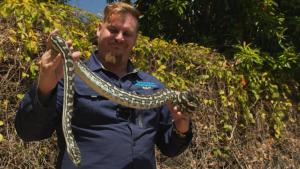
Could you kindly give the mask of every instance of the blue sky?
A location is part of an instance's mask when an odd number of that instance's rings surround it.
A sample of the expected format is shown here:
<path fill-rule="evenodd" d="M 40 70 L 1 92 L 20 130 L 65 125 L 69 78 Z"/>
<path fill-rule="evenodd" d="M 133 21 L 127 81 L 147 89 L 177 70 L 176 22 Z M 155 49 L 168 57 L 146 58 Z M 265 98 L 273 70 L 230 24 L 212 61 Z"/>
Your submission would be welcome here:
<path fill-rule="evenodd" d="M 107 5 L 106 0 L 70 0 L 69 3 L 74 6 L 82 9 L 99 15 L 100 14 L 102 14 L 105 6 Z M 130 2 L 134 2 L 137 0 L 133 0 Z"/>
<path fill-rule="evenodd" d="M 74 6 L 82 9 L 96 14 L 103 13 L 103 10 L 106 4 L 106 0 L 70 0 L 70 2 L 69 3 Z"/>

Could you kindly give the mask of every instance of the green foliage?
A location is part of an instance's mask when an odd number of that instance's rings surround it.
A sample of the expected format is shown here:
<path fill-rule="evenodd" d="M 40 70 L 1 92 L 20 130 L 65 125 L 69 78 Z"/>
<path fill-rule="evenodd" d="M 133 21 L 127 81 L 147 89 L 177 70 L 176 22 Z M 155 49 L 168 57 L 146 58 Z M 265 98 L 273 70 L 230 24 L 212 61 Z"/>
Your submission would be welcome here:
<path fill-rule="evenodd" d="M 211 1 L 189 0 L 176 0 L 168 1 L 156 0 L 152 1 L 142 0 L 136 0 L 136 6 L 142 12 L 141 25 L 141 30 L 143 34 L 152 38 L 161 37 L 167 40 L 177 39 L 179 43 L 195 42 L 204 44 L 204 45 L 216 48 L 221 52 L 226 53 L 227 56 L 232 56 L 235 52 L 231 47 L 241 42 L 252 43 L 254 47 L 258 48 L 265 52 L 278 55 L 282 54 L 287 46 L 295 47 L 296 51 L 299 50 L 300 24 L 299 19 L 300 3 L 296 0 L 291 1 L 285 0 L 281 1 L 275 0 L 241 0 Z"/>
<path fill-rule="evenodd" d="M 4 136 L 0 133 L 0 142 L 4 140 Z M 4 123 L 0 118 L 0 127 L 3 127 Z M 0 113 L 1 115 L 1 111 Z"/>
<path fill-rule="evenodd" d="M 292 102 L 292 96 L 300 98 L 298 90 L 299 84 L 292 73 L 286 76 L 285 72 L 291 72 L 291 65 L 295 66 L 295 63 L 299 62 L 299 56 L 293 52 L 289 55 L 289 48 L 281 58 L 289 58 L 282 61 L 276 60 L 272 57 L 256 48 L 252 48 L 250 44 L 236 45 L 236 53 L 231 63 L 211 50 L 191 43 L 187 44 L 178 44 L 175 40 L 167 42 L 157 38 L 152 40 L 146 37 L 140 37 L 133 53 L 133 60 L 138 66 L 149 72 L 162 81 L 169 87 L 179 90 L 184 90 L 191 87 L 200 88 L 209 88 L 209 86 L 214 86 L 214 97 L 210 98 L 202 98 L 201 103 L 206 106 L 217 106 L 220 110 L 220 119 L 219 123 L 222 134 L 218 137 L 219 141 L 227 141 L 232 139 L 232 135 L 236 127 L 248 128 L 256 123 L 257 116 L 265 120 L 270 127 L 271 132 L 276 138 L 280 138 L 285 127 L 285 123 L 290 121 L 290 110 L 298 106 Z"/>
<path fill-rule="evenodd" d="M 42 142 L 33 144 L 29 143 L 24 144 L 16 134 L 13 122 L 18 105 L 20 100 L 24 97 L 24 93 L 34 84 L 38 74 L 38 61 L 40 57 L 46 50 L 46 40 L 50 32 L 56 28 L 60 29 L 61 35 L 67 39 L 73 39 L 74 50 L 79 50 L 83 53 L 84 57 L 89 57 L 93 47 L 91 40 L 95 37 L 95 28 L 100 20 L 96 16 L 72 7 L 65 5 L 60 1 L 48 0 L 50 1 L 32 0 L 2 0 L 0 3 L 0 63 L 1 70 L 0 75 L 0 83 L 1 87 L 0 92 L 0 142 L 1 146 L 0 153 L 0 168 L 54 168 L 53 165 L 56 158 L 53 149 L 56 149 L 54 141 L 47 141 L 46 147 Z"/>
<path fill-rule="evenodd" d="M 264 108 L 263 112 L 273 112 L 268 116 L 271 127 L 274 131 L 274 135 L 279 138 L 285 125 L 285 121 L 289 118 L 289 110 L 297 105 L 292 106 L 292 95 L 299 98 L 299 91 L 293 89 L 298 88 L 299 84 L 295 76 L 292 72 L 299 70 L 299 66 L 296 65 L 300 60 L 299 54 L 297 54 L 293 51 L 294 52 L 287 52 L 293 49 L 286 48 L 283 54 L 277 60 L 271 57 L 264 53 L 262 53 L 257 49 L 253 49 L 248 45 L 245 44 L 236 46 L 239 49 L 235 56 L 235 67 L 237 71 L 238 71 L 247 77 L 247 83 L 246 89 L 250 97 L 250 103 L 257 103 L 262 101 L 271 103 L 268 107 Z M 293 90 L 294 94 L 291 94 Z"/>
<path fill-rule="evenodd" d="M 267 134 L 261 136 L 261 131 L 269 132 L 273 137 L 279 140 L 285 133 L 287 125 L 298 125 L 295 115 L 300 111 L 299 76 L 299 54 L 295 45 L 298 40 L 289 35 L 297 35 L 297 6 L 292 6 L 285 0 L 277 4 L 270 0 L 258 1 L 255 5 L 250 1 L 203 1 L 173 0 L 171 1 L 154 1 L 138 8 L 147 7 L 149 13 L 144 14 L 143 19 L 157 18 L 156 22 L 150 21 L 149 31 L 154 35 L 157 28 L 162 32 L 161 36 L 167 36 L 164 27 L 171 26 L 169 30 L 169 41 L 158 38 L 151 39 L 144 36 L 140 36 L 132 54 L 132 60 L 136 66 L 152 74 L 172 89 L 183 90 L 194 88 L 200 97 L 201 105 L 196 113 L 192 115 L 195 122 L 195 140 L 190 151 L 192 153 L 210 154 L 215 158 L 220 158 L 222 162 L 234 156 L 234 164 L 238 158 L 233 152 L 236 147 L 243 145 L 248 140 L 247 136 L 271 137 Z M 3 87 L 3 81 L 8 84 L 0 89 L 0 93 L 4 93 L 0 101 L 0 140 L 8 146 L 13 144 L 6 142 L 13 137 L 6 134 L 11 132 L 15 137 L 15 131 L 4 132 L 4 128 L 8 122 L 12 122 L 13 115 L 2 115 L 7 112 L 14 114 L 19 101 L 24 97 L 24 92 L 28 89 L 27 85 L 31 86 L 38 73 L 38 58 L 45 50 L 45 41 L 49 33 L 55 28 L 59 28 L 66 39 L 72 39 L 76 50 L 80 50 L 88 58 L 93 47 L 91 40 L 94 38 L 94 29 L 99 20 L 93 15 L 59 3 L 32 0 L 1 1 L 0 7 L 1 35 L 0 61 L 4 79 L 0 81 Z M 8 164 L 3 168 L 29 168 L 33 165 L 37 168 L 47 168 L 45 161 L 53 164 L 54 156 L 49 156 L 53 149 L 37 148 L 37 152 L 30 150 L 17 141 L 15 145 L 8 149 L 16 152 L 0 151 L 0 159 L 11 158 L 17 159 L 15 163 L 22 163 L 21 167 Z M 201 46 L 195 43 L 186 43 L 180 44 L 172 37 L 181 37 L 181 35 L 212 44 L 234 44 L 234 56 L 229 59 L 212 49 Z M 284 23 L 290 23 L 293 27 L 294 32 L 285 29 Z M 283 3 L 287 7 L 281 11 L 277 10 Z M 177 21 L 185 21 L 188 27 L 183 24 L 178 25 Z M 30 151 L 32 160 L 25 159 Z M 199 161 L 200 157 L 193 155 L 195 162 Z M 209 145 L 206 153 L 201 148 Z M 205 168 L 220 168 L 220 166 L 212 165 L 214 167 L 202 167 Z M 198 27 L 197 23 L 201 23 L 207 26 Z M 172 16 L 176 19 L 163 20 Z M 292 8 L 294 12 L 287 10 L 288 6 Z M 277 45 L 281 46 L 279 52 L 273 52 L 278 50 Z M 193 9 L 195 14 L 188 13 Z M 198 165 L 191 168 L 202 168 Z M 166 15 L 160 15 L 163 10 Z M 22 154 L 16 158 L 15 154 Z M 158 11 L 155 5 L 160 6 Z M 206 128 L 203 134 L 199 133 Z M 5 123 L 3 128 L 1 121 Z M 299 2 L 295 0 L 294 5 Z M 194 15 L 201 18 L 194 18 Z M 289 18 L 285 16 L 294 16 Z"/>
<path fill-rule="evenodd" d="M 163 82 L 168 84 L 169 87 L 173 88 L 182 89 L 186 89 L 194 82 L 190 80 L 194 76 L 195 78 L 195 73 L 192 69 L 196 66 L 193 63 L 197 58 L 191 59 L 190 53 L 192 52 L 182 49 L 187 48 L 200 48 L 194 44 L 188 44 L 184 46 L 178 46 L 177 42 L 173 41 L 169 43 L 160 39 L 155 39 L 150 42 L 149 38 L 143 37 L 138 39 L 138 42 L 135 48 L 135 54 L 134 60 L 138 66 L 152 73 L 156 77 Z"/>
<path fill-rule="evenodd" d="M 23 67 L 22 78 L 36 78 L 38 67 L 35 60 L 39 54 L 45 50 L 44 43 L 46 38 L 45 36 L 55 29 L 60 29 L 61 34 L 67 39 L 72 39 L 75 48 L 83 52 L 84 56 L 88 57 L 93 47 L 91 40 L 93 36 L 92 34 L 97 22 L 100 22 L 96 17 L 78 10 L 76 10 L 72 7 L 58 4 L 53 1 L 46 3 L 34 0 L 17 0 L 11 1 L 3 1 L 0 5 L 1 10 L 0 15 L 2 19 L 2 23 L 10 23 L 10 27 L 6 31 L 9 45 L 20 45 L 20 41 L 23 46 L 19 53 L 15 54 L 22 60 L 23 60 L 31 66 L 27 67 Z"/>

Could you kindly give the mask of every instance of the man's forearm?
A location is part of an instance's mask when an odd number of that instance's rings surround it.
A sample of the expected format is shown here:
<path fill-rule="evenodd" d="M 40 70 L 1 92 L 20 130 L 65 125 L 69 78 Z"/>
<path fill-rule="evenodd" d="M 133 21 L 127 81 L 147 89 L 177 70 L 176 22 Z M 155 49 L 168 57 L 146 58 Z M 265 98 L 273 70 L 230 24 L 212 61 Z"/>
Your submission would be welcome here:
<path fill-rule="evenodd" d="M 15 119 L 15 126 L 18 134 L 22 139 L 27 141 L 38 140 L 50 137 L 53 132 L 55 127 L 56 109 L 56 103 L 55 94 L 48 98 L 47 106 L 43 105 L 39 99 L 35 88 L 34 88 L 26 94 L 24 98 L 21 102 Z"/>

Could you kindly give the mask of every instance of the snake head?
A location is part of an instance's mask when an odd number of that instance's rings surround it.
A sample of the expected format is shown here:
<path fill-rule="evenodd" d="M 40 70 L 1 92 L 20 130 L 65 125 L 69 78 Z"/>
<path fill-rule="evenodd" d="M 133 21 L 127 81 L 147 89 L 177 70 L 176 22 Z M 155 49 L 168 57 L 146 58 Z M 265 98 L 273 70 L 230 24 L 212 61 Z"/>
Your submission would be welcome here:
<path fill-rule="evenodd" d="M 189 91 L 180 92 L 177 96 L 177 97 L 173 102 L 174 104 L 179 106 L 181 110 L 187 113 L 191 113 L 196 112 L 196 111 L 199 106 L 199 100 L 200 100 L 198 96 L 196 91 L 194 90 L 187 90 Z"/>
<path fill-rule="evenodd" d="M 52 47 L 55 51 L 60 52 L 65 51 L 69 51 L 67 44 L 65 39 L 58 35 L 54 35 L 50 36 L 50 38 L 52 43 Z"/>

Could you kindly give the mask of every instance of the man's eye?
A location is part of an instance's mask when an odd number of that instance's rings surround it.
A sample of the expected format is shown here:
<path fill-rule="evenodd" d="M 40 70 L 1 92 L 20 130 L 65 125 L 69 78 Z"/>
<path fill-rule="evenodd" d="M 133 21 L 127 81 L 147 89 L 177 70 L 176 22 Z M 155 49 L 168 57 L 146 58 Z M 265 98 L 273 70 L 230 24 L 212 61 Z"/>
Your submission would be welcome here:
<path fill-rule="evenodd" d="M 108 30 L 112 33 L 118 33 L 118 30 L 114 28 L 108 28 Z"/>
<path fill-rule="evenodd" d="M 133 35 L 129 32 L 124 32 L 123 35 L 128 37 L 129 36 Z"/>

